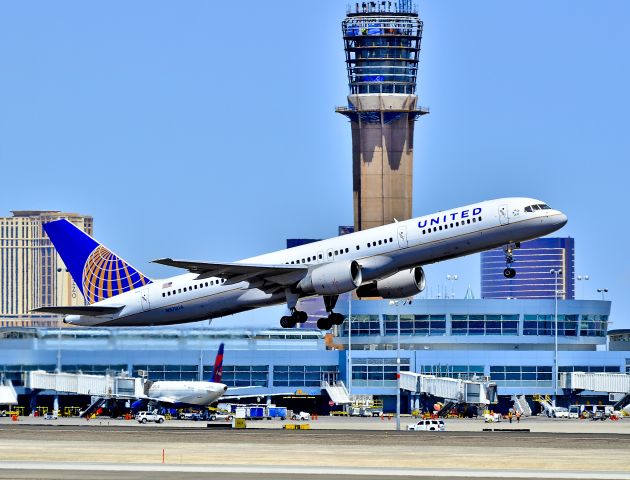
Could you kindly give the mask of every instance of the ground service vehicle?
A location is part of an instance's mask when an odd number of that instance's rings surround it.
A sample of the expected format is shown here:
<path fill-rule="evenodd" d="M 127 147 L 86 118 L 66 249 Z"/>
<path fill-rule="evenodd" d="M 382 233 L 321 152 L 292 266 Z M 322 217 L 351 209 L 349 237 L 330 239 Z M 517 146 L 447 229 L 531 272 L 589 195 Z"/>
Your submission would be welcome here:
<path fill-rule="evenodd" d="M 610 417 L 614 412 L 614 407 L 611 405 L 585 405 L 571 405 L 568 410 L 569 419 L 570 418 L 591 417 L 598 412 L 598 418 L 602 415 L 605 417 Z"/>
<path fill-rule="evenodd" d="M 145 424 L 148 422 L 154 422 L 160 424 L 165 421 L 165 417 L 157 413 L 157 411 L 151 412 L 143 411 L 136 414 L 136 420 L 140 423 Z"/>
<path fill-rule="evenodd" d="M 427 419 L 425 420 L 421 420 L 415 423 L 407 425 L 407 431 L 445 431 L 445 424 L 443 420 Z"/>
<path fill-rule="evenodd" d="M 306 421 L 310 420 L 311 417 L 309 413 L 305 412 L 300 412 L 298 413 L 293 413 L 291 419 L 295 421 Z"/>
<path fill-rule="evenodd" d="M 563 407 L 556 407 L 552 410 L 551 417 L 554 418 L 570 418 L 569 415 L 569 411 L 567 408 Z"/>

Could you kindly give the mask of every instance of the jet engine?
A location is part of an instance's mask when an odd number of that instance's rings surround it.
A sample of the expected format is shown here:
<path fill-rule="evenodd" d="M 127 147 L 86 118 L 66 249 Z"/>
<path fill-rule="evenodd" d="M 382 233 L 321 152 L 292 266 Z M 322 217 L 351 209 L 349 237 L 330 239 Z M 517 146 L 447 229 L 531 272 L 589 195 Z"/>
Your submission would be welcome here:
<path fill-rule="evenodd" d="M 355 292 L 359 298 L 374 297 L 381 297 L 385 299 L 394 299 L 407 298 L 416 295 L 424 290 L 426 282 L 424 271 L 421 267 L 414 267 L 414 268 L 403 270 L 384 279 L 369 283 L 358 288 Z"/>
<path fill-rule="evenodd" d="M 360 265 L 355 261 L 348 260 L 324 264 L 313 268 L 299 283 L 297 287 L 304 293 L 315 293 L 321 295 L 337 295 L 351 291 L 358 287 L 362 281 L 362 275 Z"/>

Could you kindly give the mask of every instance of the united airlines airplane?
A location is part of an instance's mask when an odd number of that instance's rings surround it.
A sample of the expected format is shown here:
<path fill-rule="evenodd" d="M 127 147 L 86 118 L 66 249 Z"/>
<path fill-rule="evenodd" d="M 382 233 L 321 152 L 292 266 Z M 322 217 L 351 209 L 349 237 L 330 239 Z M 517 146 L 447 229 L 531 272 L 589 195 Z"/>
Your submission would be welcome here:
<path fill-rule="evenodd" d="M 358 297 L 407 298 L 422 292 L 426 279 L 421 266 L 503 246 L 506 261 L 505 276 L 512 279 L 515 275 L 512 253 L 522 242 L 554 232 L 566 224 L 568 217 L 539 200 L 528 198 L 505 198 L 487 201 L 258 256 L 230 263 L 164 259 L 155 260 L 156 263 L 184 269 L 189 273 L 161 280 L 150 279 L 65 219 L 44 224 L 44 228 L 89 305 L 40 307 L 34 311 L 66 315 L 64 323 L 86 326 L 136 326 L 176 324 L 215 318 L 265 306 L 286 303 L 291 314 L 280 319 L 281 327 L 290 328 L 307 320 L 307 314 L 296 308 L 299 298 L 322 295 L 329 316 L 318 320 L 317 327 L 325 330 L 344 322 L 344 316 L 333 311 L 339 295 L 356 290 Z"/>

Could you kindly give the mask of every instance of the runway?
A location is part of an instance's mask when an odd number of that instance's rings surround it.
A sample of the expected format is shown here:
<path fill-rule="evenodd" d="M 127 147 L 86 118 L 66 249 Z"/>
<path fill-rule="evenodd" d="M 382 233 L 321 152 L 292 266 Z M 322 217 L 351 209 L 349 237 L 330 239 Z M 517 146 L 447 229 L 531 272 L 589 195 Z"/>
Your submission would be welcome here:
<path fill-rule="evenodd" d="M 214 430 L 203 428 L 160 427 L 152 425 L 118 427 L 59 423 L 51 425 L 0 424 L 0 479 L 15 478 L 25 479 L 88 478 L 106 479 L 173 478 L 175 471 L 178 479 L 207 478 L 306 479 L 338 476 L 385 480 L 404 477 L 433 478 L 483 477 L 488 478 L 573 478 L 630 479 L 630 434 L 505 432 L 409 432 L 358 430 L 318 430 L 288 431 L 276 429 Z"/>
<path fill-rule="evenodd" d="M 292 479 L 309 480 L 321 480 L 325 477 L 373 480 L 395 480 L 403 478 L 444 479 L 479 478 L 545 479 L 628 479 L 630 475 L 617 472 L 595 472 L 561 471 L 556 472 L 536 471 L 495 470 L 489 472 L 485 470 L 472 471 L 467 469 L 404 469 L 332 468 L 292 467 L 276 466 L 260 467 L 234 466 L 228 467 L 179 465 L 181 466 L 74 464 L 59 464 L 54 467 L 4 464 L 0 461 L 0 479 L 37 479 L 54 480 L 59 479 L 82 480 L 86 478 L 101 480 L 139 480 L 149 477 L 158 480 L 169 480 L 174 477 L 187 480 L 200 479 L 230 479 L 253 478 L 257 480 Z"/>

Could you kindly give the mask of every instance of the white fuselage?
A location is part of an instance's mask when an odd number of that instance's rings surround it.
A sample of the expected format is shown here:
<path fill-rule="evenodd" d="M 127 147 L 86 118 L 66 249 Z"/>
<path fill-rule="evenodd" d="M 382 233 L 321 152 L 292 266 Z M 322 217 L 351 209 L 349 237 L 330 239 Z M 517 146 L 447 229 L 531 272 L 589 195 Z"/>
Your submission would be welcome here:
<path fill-rule="evenodd" d="M 210 405 L 215 402 L 224 394 L 228 387 L 224 384 L 220 383 L 201 381 L 157 381 L 151 384 L 146 394 L 147 399 L 162 402 L 175 404 L 180 403 L 189 405 L 206 406 Z"/>
<path fill-rule="evenodd" d="M 499 247 L 509 243 L 530 240 L 556 231 L 566 223 L 567 217 L 559 211 L 550 208 L 526 211 L 526 207 L 545 203 L 529 198 L 503 198 L 479 203 L 416 218 L 242 260 L 237 263 L 268 265 L 302 265 L 314 268 L 323 263 L 354 260 L 361 266 L 363 284 L 388 277 L 404 269 L 420 266 Z M 219 317 L 269 305 L 285 303 L 286 292 L 264 289 L 261 281 L 226 281 L 216 277 L 198 279 L 198 275 L 189 273 L 157 281 L 145 287 L 124 293 L 100 302 L 94 305 L 124 305 L 123 309 L 114 315 L 90 316 L 67 316 L 64 322 L 76 325 L 95 326 L 131 326 L 176 324 Z"/>

